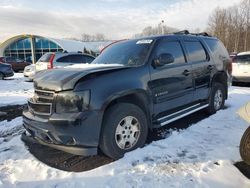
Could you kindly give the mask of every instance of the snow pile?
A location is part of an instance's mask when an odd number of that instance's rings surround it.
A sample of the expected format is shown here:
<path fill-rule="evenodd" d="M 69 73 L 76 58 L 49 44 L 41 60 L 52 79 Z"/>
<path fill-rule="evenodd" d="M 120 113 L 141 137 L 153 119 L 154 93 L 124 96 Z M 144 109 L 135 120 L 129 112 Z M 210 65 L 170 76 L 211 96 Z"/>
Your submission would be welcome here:
<path fill-rule="evenodd" d="M 7 122 L 7 120 L 0 122 L 0 138 L 2 137 L 6 137 L 6 136 L 15 134 L 16 133 L 20 130 L 23 129 L 22 124 L 22 119 L 23 118 L 19 117 L 9 122 Z"/>
<path fill-rule="evenodd" d="M 23 77 L 23 73 L 14 73 L 16 74 L 12 77 L 8 78 L 5 80 L 0 80 L 0 106 L 13 105 L 20 104 L 24 104 L 27 102 L 27 98 L 31 97 L 33 94 L 33 83 L 31 82 L 25 82 L 25 78 Z"/>
<path fill-rule="evenodd" d="M 70 173 L 51 168 L 40 162 L 31 155 L 26 149 L 20 140 L 20 136 L 13 137 L 10 141 L 0 143 L 0 187 L 22 187 L 26 188 L 31 187 L 132 187 L 185 187 L 189 188 L 198 187 L 242 187 L 250 187 L 250 181 L 241 174 L 233 165 L 235 162 L 240 160 L 239 151 L 239 143 L 244 130 L 248 127 L 246 122 L 241 119 L 236 113 L 238 109 L 250 100 L 250 89 L 233 87 L 230 92 L 229 100 L 226 103 L 226 108 L 180 132 L 173 131 L 169 137 L 160 141 L 156 141 L 143 148 L 141 148 L 127 154 L 124 158 L 112 163 L 87 172 L 77 173 Z"/>

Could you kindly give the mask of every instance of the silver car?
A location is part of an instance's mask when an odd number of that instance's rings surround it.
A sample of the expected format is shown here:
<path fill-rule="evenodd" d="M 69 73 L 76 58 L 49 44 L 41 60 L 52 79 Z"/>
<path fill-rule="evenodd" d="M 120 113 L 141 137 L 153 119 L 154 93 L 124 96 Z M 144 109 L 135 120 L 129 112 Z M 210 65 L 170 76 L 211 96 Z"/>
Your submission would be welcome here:
<path fill-rule="evenodd" d="M 95 58 L 95 57 L 88 54 L 78 53 L 73 53 L 55 52 L 56 53 L 52 52 L 44 54 L 41 58 L 40 58 L 36 64 L 35 68 L 36 72 L 42 71 L 43 70 L 56 68 L 60 68 L 72 65 L 79 64 L 91 63 Z"/>
<path fill-rule="evenodd" d="M 233 69 L 232 74 L 233 78 L 233 82 L 246 82 L 250 83 L 250 51 L 248 52 L 242 52 L 237 54 L 233 59 Z"/>
<path fill-rule="evenodd" d="M 24 73 L 24 77 L 26 77 L 31 80 L 33 80 L 35 73 L 35 66 L 36 68 L 35 64 L 31 64 L 31 65 L 25 67 L 24 70 L 23 75 Z"/>

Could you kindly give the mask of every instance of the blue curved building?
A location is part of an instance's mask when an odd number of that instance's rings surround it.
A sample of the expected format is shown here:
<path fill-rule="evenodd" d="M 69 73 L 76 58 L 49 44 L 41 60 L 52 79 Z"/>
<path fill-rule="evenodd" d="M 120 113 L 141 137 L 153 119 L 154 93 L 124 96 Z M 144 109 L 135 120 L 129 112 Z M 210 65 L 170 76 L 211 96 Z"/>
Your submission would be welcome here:
<path fill-rule="evenodd" d="M 58 39 L 40 36 L 36 35 L 25 34 L 23 35 L 19 35 L 12 37 L 0 44 L 0 57 L 2 56 L 6 56 L 15 57 L 31 62 L 35 63 L 44 53 L 51 52 L 58 52 L 62 51 L 73 52 L 84 51 L 84 49 L 98 53 L 101 49 L 112 42 L 113 41 L 95 42 L 84 42 L 72 40 L 64 39 Z"/>

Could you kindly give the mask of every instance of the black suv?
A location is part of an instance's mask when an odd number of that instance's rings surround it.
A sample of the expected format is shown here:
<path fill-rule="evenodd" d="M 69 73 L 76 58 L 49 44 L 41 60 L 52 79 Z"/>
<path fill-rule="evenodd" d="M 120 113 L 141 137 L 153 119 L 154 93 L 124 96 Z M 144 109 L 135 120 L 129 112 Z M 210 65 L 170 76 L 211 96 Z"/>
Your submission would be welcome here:
<path fill-rule="evenodd" d="M 114 159 L 122 157 L 124 153 L 135 149 L 144 145 L 149 129 L 160 127 L 202 109 L 206 109 L 211 114 L 222 108 L 228 95 L 228 81 L 231 62 L 228 52 L 219 40 L 208 35 L 175 33 L 175 34 L 122 41 L 114 44 L 106 49 L 87 67 L 83 69 L 62 69 L 50 70 L 38 73 L 34 81 L 35 93 L 33 98 L 29 99 L 27 108 L 23 113 L 23 123 L 26 131 L 23 135 L 23 139 L 28 139 L 71 153 L 79 155 L 96 155 L 99 149 L 108 156 Z"/>

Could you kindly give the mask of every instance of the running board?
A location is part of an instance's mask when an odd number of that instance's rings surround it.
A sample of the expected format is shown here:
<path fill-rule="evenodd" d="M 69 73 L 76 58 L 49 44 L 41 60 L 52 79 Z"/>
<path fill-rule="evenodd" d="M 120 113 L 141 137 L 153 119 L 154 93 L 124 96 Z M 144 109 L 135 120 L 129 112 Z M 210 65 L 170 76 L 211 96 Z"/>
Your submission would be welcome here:
<path fill-rule="evenodd" d="M 205 108 L 209 106 L 208 104 L 203 105 L 199 104 L 198 104 L 191 106 L 185 109 L 179 111 L 157 119 L 158 124 L 161 126 L 163 126 L 177 120 L 182 118 L 193 113 Z"/>

